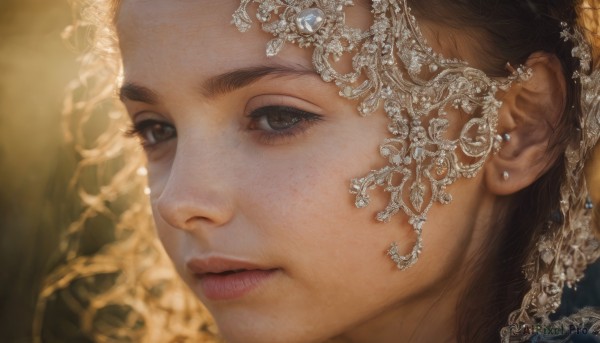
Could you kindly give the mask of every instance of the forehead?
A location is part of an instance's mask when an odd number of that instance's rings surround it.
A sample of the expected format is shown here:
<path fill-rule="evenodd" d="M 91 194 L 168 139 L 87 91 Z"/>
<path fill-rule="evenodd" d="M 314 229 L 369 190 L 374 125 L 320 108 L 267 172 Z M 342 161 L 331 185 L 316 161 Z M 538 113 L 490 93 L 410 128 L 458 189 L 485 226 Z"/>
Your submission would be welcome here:
<path fill-rule="evenodd" d="M 240 33 L 231 22 L 232 15 L 239 5 L 239 0 L 121 0 L 120 10 L 117 14 L 116 22 L 121 52 L 124 63 L 125 78 L 141 82 L 156 82 L 152 78 L 162 76 L 158 73 L 151 74 L 147 71 L 168 71 L 162 75 L 183 74 L 183 77 L 207 78 L 218 72 L 261 65 L 297 65 L 312 69 L 311 56 L 311 49 L 302 49 L 290 43 L 274 58 L 267 58 L 265 52 L 266 43 L 274 37 L 262 31 L 256 21 L 249 32 Z M 469 61 L 476 68 L 482 67 L 471 51 L 462 39 L 440 39 L 441 32 L 431 28 L 437 26 L 424 23 L 423 32 L 432 48 L 448 57 L 458 58 Z M 358 1 L 356 6 L 346 8 L 346 22 L 348 26 L 368 29 L 373 19 L 369 9 L 368 1 Z M 179 76 L 178 83 L 186 81 Z M 250 15 L 254 15 L 252 9 Z"/>
<path fill-rule="evenodd" d="M 116 23 L 120 47 L 124 62 L 126 75 L 133 73 L 139 74 L 139 69 L 155 66 L 175 68 L 171 71 L 184 67 L 188 68 L 195 67 L 200 73 L 205 65 L 211 71 L 245 67 L 258 64 L 262 65 L 271 63 L 302 66 L 312 68 L 311 58 L 312 54 L 311 49 L 302 49 L 290 43 L 275 57 L 267 58 L 265 52 L 267 42 L 273 38 L 270 34 L 263 32 L 258 24 L 254 24 L 248 32 L 240 33 L 232 23 L 232 15 L 240 4 L 240 0 L 121 0 L 120 8 L 117 14 Z M 370 7 L 366 1 L 359 1 L 357 5 L 346 9 L 346 22 L 350 26 L 367 30 L 372 22 Z M 254 16 L 254 8 L 249 10 Z"/>
<path fill-rule="evenodd" d="M 116 19 L 117 30 L 121 40 L 125 40 L 129 43 L 139 42 L 142 35 L 153 35 L 158 41 L 163 40 L 173 34 L 179 36 L 181 40 L 200 41 L 203 37 L 207 37 L 214 33 L 218 33 L 224 36 L 236 32 L 231 28 L 225 32 L 221 32 L 229 27 L 229 18 L 235 9 L 236 1 L 230 0 L 211 1 L 183 0 L 122 0 Z"/>
<path fill-rule="evenodd" d="M 232 16 L 240 1 L 230 0 L 201 1 L 195 0 L 123 0 L 116 20 L 117 30 L 121 52 L 123 58 L 126 78 L 133 78 L 139 81 L 154 82 L 153 78 L 158 77 L 162 74 L 178 75 L 180 83 L 183 77 L 194 75 L 195 78 L 209 77 L 219 72 L 259 65 L 280 64 L 310 66 L 310 50 L 297 48 L 290 43 L 280 55 L 273 58 L 267 58 L 265 52 L 266 44 L 271 37 L 256 25 L 248 32 L 242 34 L 231 23 Z"/>

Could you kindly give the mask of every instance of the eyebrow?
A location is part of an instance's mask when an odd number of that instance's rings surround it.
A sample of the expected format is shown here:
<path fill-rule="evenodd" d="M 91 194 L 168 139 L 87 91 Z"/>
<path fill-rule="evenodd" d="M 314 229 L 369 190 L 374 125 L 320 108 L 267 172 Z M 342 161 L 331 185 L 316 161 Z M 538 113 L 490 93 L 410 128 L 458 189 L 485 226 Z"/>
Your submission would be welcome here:
<path fill-rule="evenodd" d="M 307 67 L 300 65 L 289 66 L 281 65 L 274 65 L 272 66 L 257 66 L 238 69 L 226 72 L 212 77 L 204 81 L 199 88 L 199 93 L 205 97 L 211 99 L 234 91 L 250 85 L 266 77 L 305 76 L 305 75 L 320 76 L 317 72 Z M 160 100 L 158 94 L 149 88 L 130 82 L 126 82 L 119 88 L 118 95 L 122 101 L 128 100 L 147 103 L 153 105 L 157 104 Z"/>
<path fill-rule="evenodd" d="M 153 91 L 148 88 L 138 85 L 134 83 L 125 83 L 119 88 L 118 93 L 119 99 L 122 101 L 128 100 L 145 103 L 153 105 L 157 104 L 159 98 L 157 94 Z"/>

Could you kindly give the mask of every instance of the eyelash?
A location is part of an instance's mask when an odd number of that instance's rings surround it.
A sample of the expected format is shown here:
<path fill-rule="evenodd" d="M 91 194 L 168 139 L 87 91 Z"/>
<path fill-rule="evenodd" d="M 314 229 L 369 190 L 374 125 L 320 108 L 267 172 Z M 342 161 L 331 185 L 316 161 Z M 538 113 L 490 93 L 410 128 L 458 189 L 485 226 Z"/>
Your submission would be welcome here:
<path fill-rule="evenodd" d="M 251 120 L 249 126 L 249 130 L 254 131 L 262 131 L 258 138 L 261 143 L 272 145 L 284 143 L 304 133 L 313 125 L 318 121 L 322 120 L 323 116 L 301 110 L 296 108 L 284 106 L 265 106 L 255 110 L 248 115 Z M 149 119 L 135 123 L 125 132 L 126 136 L 139 138 L 144 149 L 149 150 L 156 147 L 169 140 L 177 137 L 177 133 L 174 126 L 170 124 L 156 120 Z M 282 115 L 288 119 L 292 119 L 291 125 L 287 128 L 278 130 L 271 127 L 272 132 L 258 126 L 264 124 L 270 125 L 268 122 L 270 115 Z M 167 138 L 161 140 L 154 138 L 155 142 L 150 142 L 147 135 L 151 133 L 153 129 L 172 130 L 172 134 Z M 267 119 L 267 123 L 262 121 Z"/>
<path fill-rule="evenodd" d="M 124 133 L 128 137 L 136 137 L 140 140 L 141 144 L 144 149 L 149 150 L 156 147 L 160 144 L 177 137 L 177 133 L 173 125 L 163 122 L 156 120 L 148 119 L 150 120 L 144 120 L 137 123 L 133 123 L 129 129 Z M 166 139 L 159 140 L 154 137 L 155 143 L 150 142 L 147 136 L 153 128 L 157 129 L 159 128 L 164 131 L 165 130 L 172 130 L 171 136 Z"/>
<path fill-rule="evenodd" d="M 284 143 L 304 133 L 313 125 L 317 122 L 323 120 L 323 116 L 317 114 L 304 111 L 296 108 L 285 106 L 265 106 L 255 110 L 247 116 L 251 118 L 251 122 L 249 126 L 250 130 L 260 130 L 262 131 L 259 137 L 261 143 L 274 145 Z M 293 119 L 292 124 L 287 128 L 279 130 L 271 127 L 272 131 L 268 131 L 260 128 L 257 125 L 264 124 L 270 125 L 268 121 L 268 115 L 282 115 L 288 119 Z M 260 122 L 267 119 L 267 122 Z"/>

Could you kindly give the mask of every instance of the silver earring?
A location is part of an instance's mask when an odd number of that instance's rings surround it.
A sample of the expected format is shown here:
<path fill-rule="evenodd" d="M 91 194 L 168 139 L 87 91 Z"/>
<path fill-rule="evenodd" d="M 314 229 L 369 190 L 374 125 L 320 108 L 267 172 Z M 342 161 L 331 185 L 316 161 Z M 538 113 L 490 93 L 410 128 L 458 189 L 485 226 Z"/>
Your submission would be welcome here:
<path fill-rule="evenodd" d="M 503 180 L 507 181 L 510 177 L 510 175 L 508 171 L 504 171 L 502 174 L 502 176 Z"/>
<path fill-rule="evenodd" d="M 498 134 L 494 136 L 493 149 L 493 153 L 496 154 L 501 150 L 503 142 L 504 143 L 508 143 L 511 139 L 511 137 L 509 133 L 505 133 L 503 134 Z"/>

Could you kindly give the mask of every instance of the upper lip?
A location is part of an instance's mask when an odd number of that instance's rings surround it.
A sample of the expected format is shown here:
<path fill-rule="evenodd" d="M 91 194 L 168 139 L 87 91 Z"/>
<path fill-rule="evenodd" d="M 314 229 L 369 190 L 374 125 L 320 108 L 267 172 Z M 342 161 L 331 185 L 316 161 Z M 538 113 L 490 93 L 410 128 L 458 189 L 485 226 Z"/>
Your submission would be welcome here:
<path fill-rule="evenodd" d="M 195 275 L 203 275 L 211 273 L 219 273 L 235 271 L 252 270 L 264 270 L 275 269 L 273 268 L 266 268 L 254 263 L 235 259 L 220 257 L 208 257 L 206 258 L 191 258 L 186 264 L 187 268 Z"/>

